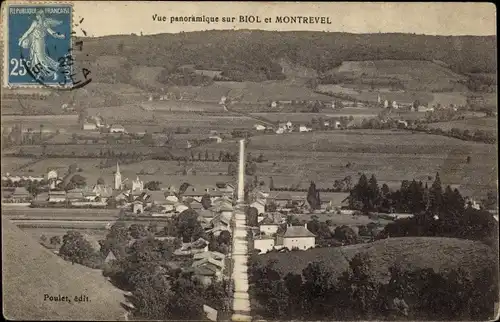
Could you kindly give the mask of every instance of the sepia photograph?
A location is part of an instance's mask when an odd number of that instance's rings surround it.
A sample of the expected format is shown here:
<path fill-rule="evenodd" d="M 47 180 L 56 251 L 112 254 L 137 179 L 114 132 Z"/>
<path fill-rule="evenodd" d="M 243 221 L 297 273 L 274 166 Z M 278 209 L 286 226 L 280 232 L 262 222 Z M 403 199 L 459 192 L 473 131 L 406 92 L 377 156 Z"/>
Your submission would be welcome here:
<path fill-rule="evenodd" d="M 385 2 L 61 1 L 6 1 L 1 3 L 1 169 L 2 307 L 5 320 L 38 321 L 491 321 L 499 319 L 498 141 L 496 5 L 484 2 Z"/>

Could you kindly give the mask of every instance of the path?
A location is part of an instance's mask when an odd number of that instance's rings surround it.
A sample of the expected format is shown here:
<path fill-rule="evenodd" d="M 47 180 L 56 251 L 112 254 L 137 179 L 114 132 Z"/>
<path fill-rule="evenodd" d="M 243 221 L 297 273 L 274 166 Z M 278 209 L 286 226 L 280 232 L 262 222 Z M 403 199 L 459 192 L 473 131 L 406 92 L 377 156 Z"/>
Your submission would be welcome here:
<path fill-rule="evenodd" d="M 248 275 L 248 248 L 247 231 L 244 200 L 244 175 L 245 167 L 244 158 L 245 154 L 244 147 L 244 140 L 240 140 L 240 145 L 238 185 L 238 203 L 234 210 L 233 223 L 232 227 L 233 229 L 232 237 L 233 235 L 232 256 L 233 263 L 232 279 L 234 283 L 233 304 L 233 310 L 232 321 L 251 321 L 250 310 Z"/>

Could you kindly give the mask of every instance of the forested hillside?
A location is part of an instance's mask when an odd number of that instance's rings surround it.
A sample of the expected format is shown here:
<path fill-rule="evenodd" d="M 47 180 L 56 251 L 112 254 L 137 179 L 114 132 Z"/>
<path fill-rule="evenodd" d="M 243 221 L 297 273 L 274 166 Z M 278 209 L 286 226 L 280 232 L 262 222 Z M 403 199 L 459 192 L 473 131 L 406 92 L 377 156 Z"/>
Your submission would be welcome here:
<path fill-rule="evenodd" d="M 315 32 L 279 32 L 239 30 L 237 31 L 208 31 L 173 34 L 164 34 L 145 36 L 130 35 L 122 36 L 111 36 L 83 39 L 88 56 L 80 58 L 93 61 L 102 56 L 119 56 L 126 57 L 130 65 L 160 66 L 172 71 L 183 65 L 190 64 L 199 69 L 219 69 L 223 71 L 222 77 L 226 77 L 232 80 L 247 80 L 258 81 L 284 78 L 277 60 L 284 57 L 293 63 L 313 69 L 321 73 L 336 67 L 343 61 L 395 59 L 396 60 L 433 60 L 442 62 L 455 72 L 462 73 L 496 73 L 496 36 L 433 36 L 409 34 L 358 34 Z"/>

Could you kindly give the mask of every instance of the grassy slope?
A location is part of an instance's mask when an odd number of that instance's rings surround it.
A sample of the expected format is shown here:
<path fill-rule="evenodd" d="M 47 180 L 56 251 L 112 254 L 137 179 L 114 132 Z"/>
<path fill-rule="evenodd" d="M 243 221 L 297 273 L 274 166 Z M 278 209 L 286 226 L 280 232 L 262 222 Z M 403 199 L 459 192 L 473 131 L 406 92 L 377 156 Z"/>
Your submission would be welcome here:
<path fill-rule="evenodd" d="M 284 273 L 293 272 L 299 274 L 312 261 L 324 261 L 331 269 L 334 275 L 338 276 L 348 269 L 348 260 L 360 252 L 368 253 L 372 261 L 372 272 L 378 280 L 386 282 L 388 277 L 388 269 L 393 263 L 398 262 L 404 266 L 416 268 L 432 268 L 437 271 L 461 267 L 473 274 L 486 265 L 495 265 L 497 259 L 494 250 L 482 243 L 466 240 L 450 238 L 428 237 L 410 237 L 406 238 L 392 238 L 371 243 L 334 248 L 322 248 L 286 253 L 273 253 L 262 255 L 257 257 L 259 265 L 264 265 L 270 260 L 276 259 L 278 268 Z"/>
<path fill-rule="evenodd" d="M 56 256 L 33 240 L 26 234 L 6 220 L 2 220 L 2 264 L 4 314 L 6 318 L 21 320 L 37 320 L 41 319 L 64 320 L 123 320 L 125 312 L 119 303 L 124 300 L 123 293 L 107 282 L 100 271 L 87 268 L 77 264 L 73 265 Z M 51 302 L 43 300 L 45 293 L 55 296 L 59 294 L 73 298 L 82 294 L 89 296 L 90 302 L 82 303 Z"/>

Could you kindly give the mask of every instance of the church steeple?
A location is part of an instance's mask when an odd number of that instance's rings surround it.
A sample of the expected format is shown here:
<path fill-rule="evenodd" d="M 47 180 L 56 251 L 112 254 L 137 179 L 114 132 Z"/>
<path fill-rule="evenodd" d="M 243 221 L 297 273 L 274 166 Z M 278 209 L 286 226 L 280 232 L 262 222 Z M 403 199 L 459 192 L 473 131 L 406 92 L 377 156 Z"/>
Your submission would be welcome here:
<path fill-rule="evenodd" d="M 114 186 L 115 190 L 120 190 L 122 187 L 122 179 L 120 171 L 118 162 L 117 162 L 115 175 L 114 176 Z"/>

